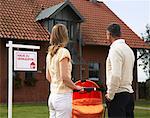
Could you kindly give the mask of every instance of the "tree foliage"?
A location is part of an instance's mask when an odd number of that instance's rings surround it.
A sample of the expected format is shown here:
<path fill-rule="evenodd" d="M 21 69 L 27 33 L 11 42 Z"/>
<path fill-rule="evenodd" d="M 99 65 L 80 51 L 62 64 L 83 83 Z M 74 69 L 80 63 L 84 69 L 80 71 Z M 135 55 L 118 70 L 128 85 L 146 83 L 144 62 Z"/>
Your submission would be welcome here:
<path fill-rule="evenodd" d="M 141 66 L 146 74 L 149 80 L 150 76 L 150 48 L 149 50 L 147 49 L 140 49 L 138 50 L 140 54 L 138 58 L 139 60 L 140 58 L 140 62 L 139 66 Z M 144 42 L 148 43 L 149 47 L 150 45 L 150 25 L 147 25 L 146 27 L 146 31 L 143 35 L 142 33 L 142 38 L 144 41 Z"/>

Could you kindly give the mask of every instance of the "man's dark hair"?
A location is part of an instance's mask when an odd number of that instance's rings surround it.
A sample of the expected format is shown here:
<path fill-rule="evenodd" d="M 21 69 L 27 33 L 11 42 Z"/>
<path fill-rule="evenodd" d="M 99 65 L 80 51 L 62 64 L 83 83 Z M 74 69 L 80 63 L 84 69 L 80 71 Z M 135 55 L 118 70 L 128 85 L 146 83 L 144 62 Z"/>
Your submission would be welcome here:
<path fill-rule="evenodd" d="M 116 37 L 120 37 L 121 35 L 121 28 L 119 24 L 113 23 L 114 24 L 110 24 L 107 29 L 111 34 L 111 36 L 115 38 Z"/>

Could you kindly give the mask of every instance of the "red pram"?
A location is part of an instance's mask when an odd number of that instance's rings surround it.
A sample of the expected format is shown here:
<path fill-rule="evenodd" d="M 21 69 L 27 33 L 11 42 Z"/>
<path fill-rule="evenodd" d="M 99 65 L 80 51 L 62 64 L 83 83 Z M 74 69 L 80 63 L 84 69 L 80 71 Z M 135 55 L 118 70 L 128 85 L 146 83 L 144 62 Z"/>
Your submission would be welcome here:
<path fill-rule="evenodd" d="M 82 91 L 75 91 L 73 94 L 73 109 L 72 118 L 102 118 L 103 110 L 102 98 L 102 94 L 99 87 L 95 82 L 88 80 L 87 80 L 83 82 L 80 81 L 80 80 L 75 83 L 75 84 L 80 86 L 84 87 L 84 90 Z"/>

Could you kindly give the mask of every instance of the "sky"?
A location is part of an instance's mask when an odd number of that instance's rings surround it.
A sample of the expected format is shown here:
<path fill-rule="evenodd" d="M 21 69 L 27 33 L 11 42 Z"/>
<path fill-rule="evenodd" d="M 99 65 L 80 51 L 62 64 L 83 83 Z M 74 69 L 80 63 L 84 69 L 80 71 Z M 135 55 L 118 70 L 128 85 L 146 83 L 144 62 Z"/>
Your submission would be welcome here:
<path fill-rule="evenodd" d="M 129 26 L 137 35 L 141 37 L 141 33 L 144 33 L 145 31 L 145 26 L 148 24 L 150 24 L 150 0 L 100 0 L 98 1 L 103 1 L 113 12 Z M 139 82 L 146 81 L 146 77 L 147 78 L 145 74 L 142 69 L 143 68 L 138 67 L 138 80 Z"/>

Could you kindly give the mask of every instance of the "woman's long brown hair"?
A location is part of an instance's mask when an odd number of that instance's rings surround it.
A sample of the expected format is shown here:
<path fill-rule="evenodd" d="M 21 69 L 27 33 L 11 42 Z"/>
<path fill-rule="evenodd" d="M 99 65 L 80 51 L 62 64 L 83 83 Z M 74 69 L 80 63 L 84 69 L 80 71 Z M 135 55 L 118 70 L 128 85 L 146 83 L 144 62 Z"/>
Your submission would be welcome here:
<path fill-rule="evenodd" d="M 50 53 L 51 57 L 53 57 L 57 52 L 60 47 L 65 47 L 67 44 L 69 40 L 68 35 L 68 31 L 65 25 L 61 24 L 56 24 L 52 29 L 50 41 L 51 47 L 50 45 L 48 50 Z"/>

